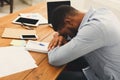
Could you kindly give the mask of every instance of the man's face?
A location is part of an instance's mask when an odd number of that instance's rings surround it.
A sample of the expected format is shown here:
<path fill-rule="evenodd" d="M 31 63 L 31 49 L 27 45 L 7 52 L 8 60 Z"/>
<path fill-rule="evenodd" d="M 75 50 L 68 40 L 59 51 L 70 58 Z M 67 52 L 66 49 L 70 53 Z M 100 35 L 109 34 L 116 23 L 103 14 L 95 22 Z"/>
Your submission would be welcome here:
<path fill-rule="evenodd" d="M 65 24 L 64 27 L 59 30 L 58 29 L 59 34 L 65 37 L 70 36 L 72 38 L 75 36 L 78 30 L 77 26 L 75 25 Z"/>
<path fill-rule="evenodd" d="M 82 14 L 78 14 L 74 16 L 67 16 L 64 20 L 64 26 L 59 30 L 58 31 L 60 34 L 66 37 L 69 36 L 72 38 L 77 34 L 79 26 L 82 20 L 83 16 L 79 16 Z"/>

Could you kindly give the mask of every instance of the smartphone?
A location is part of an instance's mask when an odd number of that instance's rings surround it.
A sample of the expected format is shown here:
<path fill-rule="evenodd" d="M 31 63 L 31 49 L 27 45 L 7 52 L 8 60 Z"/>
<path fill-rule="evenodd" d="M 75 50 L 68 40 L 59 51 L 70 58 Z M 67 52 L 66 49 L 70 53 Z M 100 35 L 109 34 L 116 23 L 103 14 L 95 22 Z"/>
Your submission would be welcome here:
<path fill-rule="evenodd" d="M 37 35 L 21 35 L 20 38 L 23 39 L 29 39 L 27 40 L 32 39 L 36 40 L 38 38 Z"/>

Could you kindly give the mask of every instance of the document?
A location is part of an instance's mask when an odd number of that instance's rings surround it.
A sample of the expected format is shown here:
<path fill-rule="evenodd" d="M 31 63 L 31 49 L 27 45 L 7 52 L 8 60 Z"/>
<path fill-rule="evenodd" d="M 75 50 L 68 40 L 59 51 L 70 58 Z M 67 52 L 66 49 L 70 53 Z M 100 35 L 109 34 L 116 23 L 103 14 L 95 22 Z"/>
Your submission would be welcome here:
<path fill-rule="evenodd" d="M 8 47 L 0 47 L 0 77 L 8 76 L 8 75 L 12 74 L 26 70 L 34 68 L 38 67 L 37 66 L 35 63 L 35 61 L 29 53 L 24 47 L 20 47 L 10 46 Z"/>
<path fill-rule="evenodd" d="M 15 46 L 23 46 L 23 48 L 26 44 L 26 41 L 24 40 L 12 40 L 10 43 L 10 45 Z"/>
<path fill-rule="evenodd" d="M 45 42 L 41 42 L 29 40 L 26 45 L 26 49 L 32 51 L 38 52 L 47 53 L 48 51 L 48 47 L 49 43 Z"/>

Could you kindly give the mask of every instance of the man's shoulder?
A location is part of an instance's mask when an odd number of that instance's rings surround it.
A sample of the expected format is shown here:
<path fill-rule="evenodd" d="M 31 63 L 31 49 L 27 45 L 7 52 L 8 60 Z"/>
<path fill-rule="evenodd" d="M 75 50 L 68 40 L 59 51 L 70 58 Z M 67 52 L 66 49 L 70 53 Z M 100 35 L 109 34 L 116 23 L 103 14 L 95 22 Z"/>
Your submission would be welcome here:
<path fill-rule="evenodd" d="M 110 9 L 106 8 L 102 7 L 104 8 L 99 8 L 95 9 L 95 12 L 104 13 L 104 14 L 107 13 L 113 13 Z"/>

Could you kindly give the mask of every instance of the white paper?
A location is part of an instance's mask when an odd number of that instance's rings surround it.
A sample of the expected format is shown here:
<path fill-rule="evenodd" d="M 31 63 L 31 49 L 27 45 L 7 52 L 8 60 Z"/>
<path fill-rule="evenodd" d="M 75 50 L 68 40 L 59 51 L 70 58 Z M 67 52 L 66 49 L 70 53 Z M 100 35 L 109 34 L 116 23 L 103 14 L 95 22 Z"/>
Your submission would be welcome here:
<path fill-rule="evenodd" d="M 15 46 L 23 46 L 23 48 L 26 44 L 26 41 L 24 40 L 12 40 L 10 43 L 10 45 Z"/>
<path fill-rule="evenodd" d="M 31 55 L 30 55 L 28 51 L 26 51 L 24 47 L 19 47 L 11 46 L 9 47 L 0 47 L 0 77 L 2 77 L 12 74 L 26 70 L 31 69 L 37 67 L 37 65 L 36 65 L 34 60 Z"/>
<path fill-rule="evenodd" d="M 45 42 L 41 42 L 29 40 L 26 45 L 26 49 L 32 51 L 40 52 L 47 53 L 48 51 L 48 47 L 49 43 Z"/>

